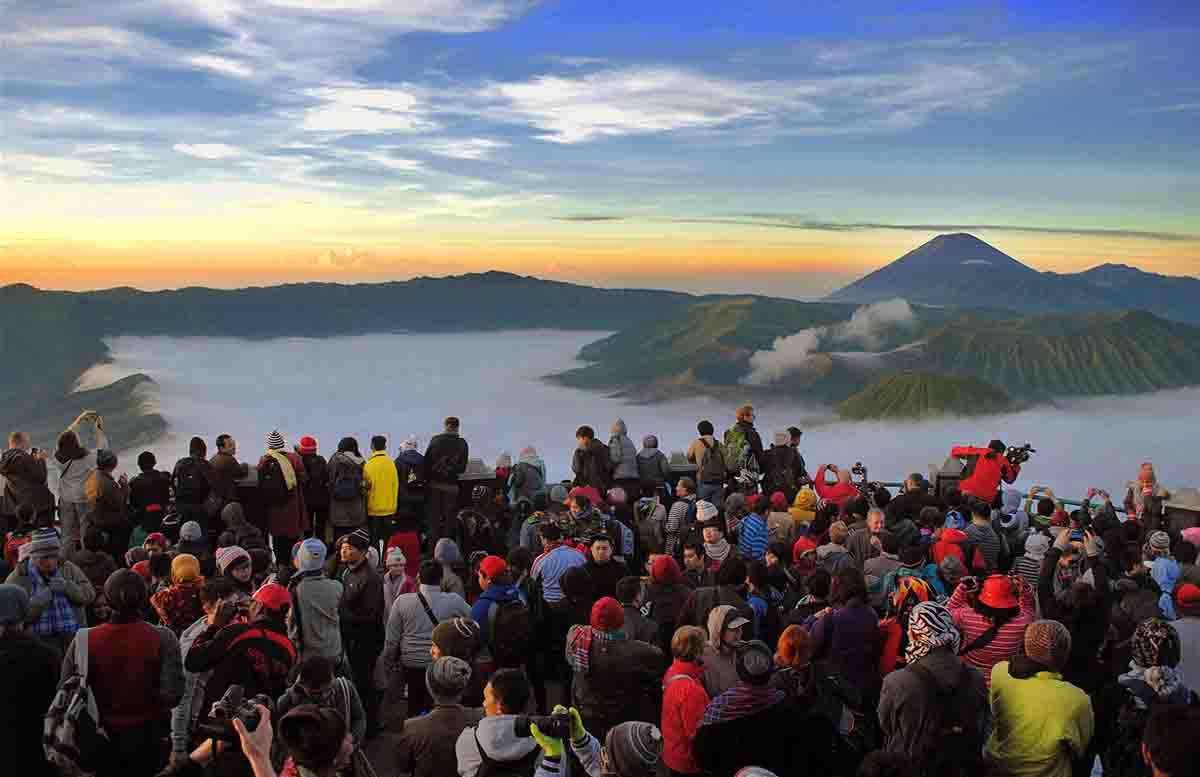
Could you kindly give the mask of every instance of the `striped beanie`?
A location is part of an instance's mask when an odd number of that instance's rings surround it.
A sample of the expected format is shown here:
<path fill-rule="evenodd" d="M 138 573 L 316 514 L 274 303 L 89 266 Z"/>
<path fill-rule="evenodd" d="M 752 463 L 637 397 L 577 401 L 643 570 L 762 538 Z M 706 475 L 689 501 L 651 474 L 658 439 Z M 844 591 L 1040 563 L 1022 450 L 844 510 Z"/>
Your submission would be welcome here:
<path fill-rule="evenodd" d="M 60 557 L 62 548 L 58 532 L 52 528 L 36 529 L 26 546 L 29 559 L 36 559 L 54 557 Z"/>
<path fill-rule="evenodd" d="M 651 723 L 641 722 L 624 722 L 611 729 L 605 739 L 605 748 L 616 773 L 633 777 L 641 777 L 655 774 L 663 749 L 663 738 L 659 729 Z"/>
<path fill-rule="evenodd" d="M 278 430 L 273 430 L 267 437 L 267 446 L 269 450 L 282 450 L 286 447 L 286 443 L 283 437 Z"/>
<path fill-rule="evenodd" d="M 251 561 L 249 553 L 238 545 L 218 549 L 215 558 L 219 574 L 224 575 L 231 569 L 237 565 L 239 561 L 243 559 L 248 563 Z"/>

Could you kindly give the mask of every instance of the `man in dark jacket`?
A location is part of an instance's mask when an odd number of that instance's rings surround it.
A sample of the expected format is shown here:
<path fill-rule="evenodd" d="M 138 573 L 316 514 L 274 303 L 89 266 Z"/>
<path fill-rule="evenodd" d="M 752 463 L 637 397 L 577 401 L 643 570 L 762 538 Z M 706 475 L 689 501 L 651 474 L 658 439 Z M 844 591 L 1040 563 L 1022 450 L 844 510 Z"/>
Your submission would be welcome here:
<path fill-rule="evenodd" d="M 595 439 L 595 433 L 591 426 L 579 426 L 576 432 L 577 447 L 574 452 L 572 462 L 574 477 L 573 486 L 593 486 L 603 495 L 609 486 L 612 470 L 609 447 Z"/>
<path fill-rule="evenodd" d="M 426 497 L 426 510 L 429 547 L 433 548 L 444 533 L 444 526 L 456 515 L 459 492 L 458 478 L 466 471 L 469 455 L 469 445 L 460 435 L 460 420 L 456 417 L 447 417 L 444 422 L 444 432 L 433 437 L 424 455 L 423 466 L 423 479 L 428 486 Z"/>
<path fill-rule="evenodd" d="M 460 701 L 471 677 L 471 667 L 465 660 L 445 655 L 433 662 L 426 671 L 426 686 L 434 702 L 434 707 L 427 715 L 408 719 L 400 735 L 397 749 L 396 768 L 403 774 L 410 774 L 414 777 L 441 777 L 458 774 L 456 744 L 463 730 L 478 723 L 482 718 L 482 709 L 467 709 Z"/>
<path fill-rule="evenodd" d="M 202 534 L 207 535 L 209 516 L 205 504 L 213 486 L 213 475 L 212 468 L 207 459 L 207 445 L 201 437 L 192 437 L 189 443 L 189 455 L 177 461 L 172 473 L 172 488 L 181 524 L 190 521 L 195 521 L 202 527 Z"/>
<path fill-rule="evenodd" d="M 728 605 L 735 607 L 739 615 L 754 623 L 756 615 L 741 591 L 749 573 L 745 561 L 736 556 L 732 556 L 722 563 L 716 574 L 716 586 L 707 586 L 698 588 L 690 594 L 679 614 L 678 625 L 692 625 L 707 629 L 709 613 L 717 606 Z"/>
<path fill-rule="evenodd" d="M 17 585 L 3 584 L 0 588 L 0 675 L 7 679 L 0 686 L 0 752 L 15 763 L 24 765 L 20 772 L 28 777 L 56 777 L 58 771 L 47 763 L 42 745 L 42 711 L 49 708 L 57 687 L 62 658 L 58 651 L 26 631 L 26 624 L 30 614 L 29 595 Z"/>
<path fill-rule="evenodd" d="M 329 513 L 331 499 L 329 481 L 329 470 L 327 460 L 317 452 L 317 440 L 311 436 L 302 436 L 296 448 L 296 452 L 302 460 L 308 479 L 303 488 L 305 505 L 311 517 L 314 537 L 324 540 Z"/>
<path fill-rule="evenodd" d="M 764 455 L 767 465 L 764 492 L 782 491 L 785 495 L 789 506 L 794 499 L 803 480 L 804 468 L 797 450 L 791 443 L 791 437 L 786 430 L 775 434 L 772 447 Z"/>
<path fill-rule="evenodd" d="M 616 597 L 621 604 L 624 612 L 624 628 L 627 638 L 639 640 L 663 648 L 659 638 L 660 626 L 656 621 L 642 614 L 642 578 L 629 576 L 621 579 L 616 586 Z"/>
<path fill-rule="evenodd" d="M 901 493 L 889 501 L 885 509 L 886 517 L 886 526 L 890 529 L 902 520 L 908 520 L 915 523 L 919 518 L 922 509 L 926 507 L 935 507 L 944 510 L 946 506 L 944 502 L 926 488 L 927 483 L 919 473 L 912 473 L 905 480 L 903 489 Z"/>
<path fill-rule="evenodd" d="M 248 464 L 239 462 L 236 457 L 237 449 L 237 442 L 230 434 L 222 434 L 217 436 L 215 442 L 218 452 L 209 462 L 211 470 L 213 491 L 225 502 L 237 501 L 236 481 L 246 477 L 248 473 Z"/>
<path fill-rule="evenodd" d="M 35 524 L 40 525 L 54 514 L 54 497 L 47 485 L 47 466 L 48 452 L 43 450 L 32 451 L 30 434 L 23 432 L 14 432 L 9 435 L 9 447 L 0 457 L 0 474 L 5 480 L 3 498 L 0 502 L 0 516 L 6 517 L 9 526 L 15 525 L 13 518 L 16 514 L 18 505 L 26 504 L 32 505 L 36 513 Z"/>
<path fill-rule="evenodd" d="M 124 473 L 115 481 L 113 475 L 118 463 L 117 456 L 110 450 L 102 449 L 96 452 L 96 469 L 89 474 L 84 485 L 90 511 L 85 517 L 84 531 L 94 526 L 102 530 L 107 535 L 107 550 L 114 558 L 123 558 L 132 529 L 128 514 L 128 505 L 130 490 L 127 477 Z"/>
<path fill-rule="evenodd" d="M 596 598 L 607 597 L 615 597 L 617 582 L 631 573 L 625 562 L 614 557 L 613 539 L 608 535 L 601 532 L 591 536 L 589 545 L 591 556 L 585 567 L 591 579 L 593 587 L 593 594 Z"/>
<path fill-rule="evenodd" d="M 140 473 L 130 480 L 129 502 L 132 522 L 136 525 L 141 526 L 149 533 L 160 531 L 162 520 L 171 501 L 171 479 L 170 474 L 156 469 L 157 459 L 151 451 L 144 451 L 137 457 L 137 463 Z"/>
<path fill-rule="evenodd" d="M 373 674 L 376 661 L 383 647 L 384 601 L 382 580 L 375 568 L 367 561 L 367 552 L 370 546 L 370 537 L 365 529 L 359 529 L 347 536 L 339 551 L 345 569 L 342 576 L 343 592 L 339 608 L 339 615 L 344 645 L 359 695 L 363 702 L 366 715 L 368 736 L 373 735 L 378 724 L 378 699 L 374 689 Z"/>

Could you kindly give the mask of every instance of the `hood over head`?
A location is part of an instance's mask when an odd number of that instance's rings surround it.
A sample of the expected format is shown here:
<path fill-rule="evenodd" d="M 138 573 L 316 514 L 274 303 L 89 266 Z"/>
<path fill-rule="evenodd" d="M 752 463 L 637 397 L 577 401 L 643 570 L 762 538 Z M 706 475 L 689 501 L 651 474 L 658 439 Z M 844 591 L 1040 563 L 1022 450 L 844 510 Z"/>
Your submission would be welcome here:
<path fill-rule="evenodd" d="M 613 422 L 611 429 L 611 433 L 616 436 L 627 436 L 627 427 L 623 419 L 619 418 Z"/>
<path fill-rule="evenodd" d="M 517 715 L 498 715 L 482 719 L 475 731 L 479 744 L 490 759 L 496 761 L 517 761 L 526 757 L 539 746 L 533 738 L 518 738 L 515 733 L 514 725 Z"/>
<path fill-rule="evenodd" d="M 437 542 L 434 552 L 434 559 L 441 564 L 454 564 L 461 563 L 461 553 L 458 546 L 452 539 L 444 537 Z"/>

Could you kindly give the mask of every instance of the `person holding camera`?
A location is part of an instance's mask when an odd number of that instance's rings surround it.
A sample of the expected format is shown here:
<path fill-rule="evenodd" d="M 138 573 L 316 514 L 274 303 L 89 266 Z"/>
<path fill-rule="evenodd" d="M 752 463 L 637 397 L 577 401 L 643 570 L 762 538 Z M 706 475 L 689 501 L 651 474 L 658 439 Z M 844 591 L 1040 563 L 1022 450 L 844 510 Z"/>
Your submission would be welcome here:
<path fill-rule="evenodd" d="M 302 704 L 280 718 L 278 726 L 280 739 L 289 756 L 279 777 L 336 777 L 350 769 L 356 756 L 356 743 L 341 715 L 332 709 Z M 274 734 L 270 710 L 261 704 L 255 707 L 258 719 L 251 727 L 239 717 L 234 719 L 232 724 L 241 746 L 241 753 L 248 761 L 254 777 L 277 777 L 271 758 Z"/>
<path fill-rule="evenodd" d="M 476 726 L 465 728 L 459 736 L 455 748 L 458 774 L 462 777 L 474 777 L 500 771 L 511 774 L 532 775 L 542 754 L 538 741 L 532 735 L 532 727 L 526 732 L 518 732 L 516 724 L 530 706 L 532 688 L 524 673 L 518 669 L 501 669 L 492 676 L 484 691 L 484 717 Z"/>
<path fill-rule="evenodd" d="M 72 556 L 79 547 L 84 520 L 88 513 L 88 501 L 84 488 L 89 475 L 97 466 L 97 451 L 110 447 L 104 428 L 104 418 L 94 411 L 83 411 L 58 437 L 54 458 L 58 468 L 59 480 L 59 517 L 61 527 L 67 547 L 67 557 Z M 94 428 L 95 448 L 90 450 L 82 446 L 78 428 L 86 422 L 91 422 Z"/>
<path fill-rule="evenodd" d="M 945 605 L 952 615 L 962 637 L 959 655 L 964 663 L 979 669 L 989 687 L 992 668 L 1000 662 L 1011 659 L 1020 650 L 1026 627 L 1036 619 L 1036 604 L 1034 592 L 1024 579 L 1016 575 L 1010 576 L 995 574 L 981 580 L 977 577 L 969 576 L 962 579 Z"/>
<path fill-rule="evenodd" d="M 13 526 L 18 507 L 26 504 L 32 506 L 36 514 L 35 525 L 48 525 L 54 514 L 54 497 L 47 485 L 47 460 L 49 456 L 46 451 L 32 447 L 30 434 L 18 431 L 9 435 L 8 448 L 0 457 L 0 475 L 4 480 L 3 498 L 0 502 L 0 516 L 5 516 L 5 526 Z"/>
<path fill-rule="evenodd" d="M 611 729 L 606 736 L 604 746 L 584 728 L 578 709 L 559 706 L 554 707 L 551 718 L 555 726 L 566 729 L 553 735 L 541 730 L 541 726 L 536 723 L 530 725 L 531 734 L 543 750 L 543 758 L 533 777 L 555 777 L 560 774 L 568 735 L 572 752 L 588 777 L 653 777 L 658 774 L 657 767 L 663 748 L 662 734 L 654 724 L 643 722 L 625 722 Z"/>
<path fill-rule="evenodd" d="M 996 502 L 1001 481 L 1010 484 L 1014 483 L 1020 473 L 1021 465 L 1011 461 L 1006 456 L 1007 447 L 1001 440 L 992 440 L 986 448 L 966 446 L 955 446 L 950 453 L 950 457 L 963 459 L 967 462 L 958 488 L 962 494 L 975 496 L 990 505 Z"/>
<path fill-rule="evenodd" d="M 859 490 L 851 481 L 852 470 L 841 469 L 835 464 L 823 464 L 818 469 L 813 480 L 813 487 L 819 497 L 826 503 L 836 504 L 840 509 L 851 499 L 859 496 Z M 826 483 L 826 470 L 836 474 L 836 482 L 832 484 Z"/>

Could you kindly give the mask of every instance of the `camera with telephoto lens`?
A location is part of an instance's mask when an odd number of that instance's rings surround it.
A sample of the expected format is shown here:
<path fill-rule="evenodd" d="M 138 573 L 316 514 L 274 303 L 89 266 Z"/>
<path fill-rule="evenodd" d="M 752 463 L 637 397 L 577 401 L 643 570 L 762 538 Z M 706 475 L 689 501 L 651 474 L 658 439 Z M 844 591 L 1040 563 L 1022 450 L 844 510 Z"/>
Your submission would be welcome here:
<path fill-rule="evenodd" d="M 540 733 L 545 736 L 566 741 L 570 739 L 572 723 L 572 717 L 570 713 L 565 711 L 546 716 L 519 716 L 513 721 L 514 733 L 517 738 L 527 738 L 531 736 L 531 725 L 537 725 Z"/>
<path fill-rule="evenodd" d="M 1024 463 L 1029 460 L 1031 455 L 1037 451 L 1028 443 L 1021 446 L 1011 446 L 1006 449 L 1005 456 L 1010 464 L 1016 466 Z"/>
<path fill-rule="evenodd" d="M 262 717 L 256 705 L 261 705 L 270 710 L 274 704 L 268 696 L 260 694 L 248 699 L 244 699 L 244 688 L 239 685 L 231 685 L 220 699 L 214 703 L 210 711 L 209 720 L 199 727 L 204 734 L 212 738 L 225 741 L 238 741 L 239 737 L 232 724 L 235 719 L 241 720 L 247 731 L 252 733 L 258 726 Z"/>

